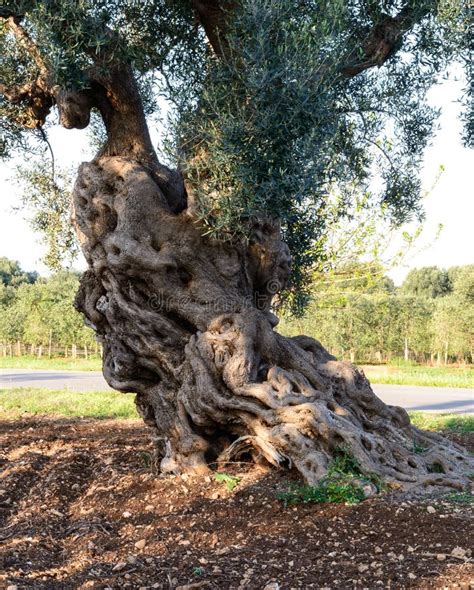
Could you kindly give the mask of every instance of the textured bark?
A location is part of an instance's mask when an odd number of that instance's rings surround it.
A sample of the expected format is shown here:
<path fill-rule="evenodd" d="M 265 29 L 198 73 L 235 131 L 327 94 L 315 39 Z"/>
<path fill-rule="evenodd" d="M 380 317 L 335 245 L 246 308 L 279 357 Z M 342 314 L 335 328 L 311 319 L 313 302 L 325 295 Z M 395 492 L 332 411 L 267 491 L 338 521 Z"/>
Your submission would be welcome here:
<path fill-rule="evenodd" d="M 314 484 L 326 474 L 330 460 L 344 447 L 360 462 L 363 472 L 379 474 L 385 481 L 402 487 L 444 485 L 462 488 L 468 484 L 467 473 L 473 472 L 473 460 L 461 448 L 438 435 L 420 431 L 411 425 L 406 410 L 386 405 L 375 396 L 362 372 L 349 363 L 336 361 L 318 342 L 308 337 L 285 338 L 274 330 L 278 320 L 270 311 L 271 297 L 283 287 L 290 271 L 290 259 L 276 224 L 264 221 L 256 228 L 254 241 L 247 247 L 218 243 L 204 237 L 188 209 L 173 212 L 152 170 L 127 157 L 102 157 L 81 167 L 74 194 L 74 219 L 89 266 L 76 301 L 100 337 L 104 346 L 104 375 L 113 389 L 136 392 L 137 408 L 147 424 L 154 430 L 163 472 L 207 472 L 210 463 L 221 464 L 245 455 L 278 466 L 297 469 L 308 483 Z"/>

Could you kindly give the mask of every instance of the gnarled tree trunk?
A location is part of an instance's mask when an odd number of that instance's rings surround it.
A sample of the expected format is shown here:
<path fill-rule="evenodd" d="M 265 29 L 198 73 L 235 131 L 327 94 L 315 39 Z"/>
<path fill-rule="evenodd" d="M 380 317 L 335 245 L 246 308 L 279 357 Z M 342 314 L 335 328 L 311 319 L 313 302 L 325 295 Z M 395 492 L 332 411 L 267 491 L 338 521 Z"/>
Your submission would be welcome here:
<path fill-rule="evenodd" d="M 325 475 L 330 461 L 341 448 L 347 448 L 359 462 L 363 471 L 380 475 L 385 481 L 407 488 L 414 486 L 444 485 L 465 487 L 473 462 L 463 449 L 436 434 L 423 432 L 412 426 L 404 409 L 385 405 L 373 392 L 363 373 L 349 363 L 336 361 L 317 341 L 307 337 L 286 338 L 274 330 L 278 320 L 270 310 L 272 297 L 283 287 L 290 271 L 290 257 L 275 223 L 263 221 L 255 230 L 254 240 L 246 247 L 217 242 L 204 236 L 184 198 L 177 198 L 184 190 L 177 175 L 173 185 L 155 162 L 144 164 L 127 157 L 103 155 L 80 168 L 74 196 L 74 219 L 90 269 L 84 277 L 76 302 L 98 334 L 104 347 L 104 374 L 110 386 L 123 392 L 135 392 L 138 411 L 155 432 L 163 472 L 207 472 L 210 463 L 222 462 L 245 453 L 257 460 L 264 459 L 275 465 L 296 468 L 308 483 L 314 484 Z"/>

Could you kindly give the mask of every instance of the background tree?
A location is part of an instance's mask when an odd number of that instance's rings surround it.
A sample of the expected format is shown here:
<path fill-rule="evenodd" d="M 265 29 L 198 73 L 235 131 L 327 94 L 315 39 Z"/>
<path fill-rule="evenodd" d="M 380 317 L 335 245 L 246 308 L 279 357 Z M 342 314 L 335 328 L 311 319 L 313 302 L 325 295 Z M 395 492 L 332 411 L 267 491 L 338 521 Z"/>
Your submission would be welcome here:
<path fill-rule="evenodd" d="M 405 410 L 384 405 L 373 393 L 364 377 L 351 365 L 337 362 L 319 343 L 306 337 L 286 338 L 273 329 L 277 323 L 271 301 L 286 302 L 298 309 L 306 300 L 313 267 L 320 263 L 329 203 L 332 215 L 345 216 L 354 193 L 368 193 L 367 206 L 383 203 L 386 216 L 396 224 L 420 214 L 418 168 L 436 114 L 426 105 L 425 94 L 449 61 L 458 58 L 469 43 L 464 29 L 468 5 L 421 0 L 367 2 L 258 0 L 234 2 L 204 0 L 130 3 L 53 0 L 49 2 L 14 1 L 1 8 L 3 27 L 1 33 L 4 154 L 27 146 L 23 129 L 42 129 L 53 106 L 58 109 L 60 123 L 67 128 L 86 128 L 93 111 L 100 113 L 107 139 L 93 161 L 80 167 L 74 191 L 74 221 L 88 266 L 76 302 L 104 343 L 104 375 L 113 388 L 136 392 L 137 408 L 157 435 L 162 471 L 207 471 L 209 463 L 221 463 L 243 454 L 281 466 L 294 466 L 311 484 L 323 477 L 333 456 L 348 446 L 365 472 L 376 472 L 397 485 L 466 484 L 463 466 L 470 461 L 455 445 L 412 428 Z M 160 162 L 152 145 L 146 119 L 156 108 L 152 82 L 159 76 L 162 91 L 175 106 L 168 144 L 172 148 L 175 171 Z M 425 455 L 414 454 L 415 441 L 428 449 Z M 328 196 L 338 194 L 336 209 Z"/>
<path fill-rule="evenodd" d="M 441 297 L 448 294 L 452 290 L 452 286 L 449 274 L 446 270 L 433 266 L 413 269 L 409 272 L 401 287 L 402 291 L 409 295 L 422 296 L 430 298 L 434 298 Z"/>
<path fill-rule="evenodd" d="M 15 287 L 23 283 L 34 283 L 38 277 L 38 273 L 34 272 L 26 272 L 22 270 L 18 262 L 9 259 L 5 257 L 0 257 L 0 282 L 5 286 L 10 286 Z"/>

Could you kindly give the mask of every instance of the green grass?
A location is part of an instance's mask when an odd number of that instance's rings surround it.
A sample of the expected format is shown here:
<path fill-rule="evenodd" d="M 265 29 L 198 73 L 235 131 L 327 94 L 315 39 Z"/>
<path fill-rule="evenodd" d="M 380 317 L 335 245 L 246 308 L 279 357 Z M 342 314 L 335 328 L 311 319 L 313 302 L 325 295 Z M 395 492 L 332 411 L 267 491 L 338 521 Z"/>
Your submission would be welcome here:
<path fill-rule="evenodd" d="M 46 414 L 53 415 L 59 415 L 67 417 L 84 417 L 125 419 L 138 418 L 132 394 L 125 394 L 113 392 L 79 392 L 67 390 L 52 390 L 36 388 L 16 388 L 12 389 L 0 389 L 0 418 L 16 418 L 28 415 Z"/>
<path fill-rule="evenodd" d="M 102 367 L 102 363 L 100 358 L 84 359 L 76 359 L 59 357 L 50 359 L 46 357 L 39 358 L 30 356 L 14 357 L 0 357 L 0 369 L 26 369 L 57 370 L 84 371 L 100 371 Z"/>
<path fill-rule="evenodd" d="M 396 366 L 390 365 L 366 365 L 361 367 L 369 380 L 373 383 L 405 385 L 413 385 L 437 387 L 474 388 L 474 367 L 468 367 L 464 368 L 456 367 L 439 367 L 403 365 Z"/>
<path fill-rule="evenodd" d="M 214 477 L 215 481 L 223 483 L 231 493 L 239 483 L 241 478 L 224 473 L 216 473 Z"/>
<path fill-rule="evenodd" d="M 420 429 L 426 430 L 441 431 L 439 430 L 463 433 L 474 432 L 474 415 L 446 414 L 432 414 L 421 412 L 409 412 L 412 423 Z"/>
<path fill-rule="evenodd" d="M 385 487 L 379 477 L 372 474 L 363 474 L 358 461 L 345 449 L 341 449 L 338 455 L 329 466 L 327 474 L 317 486 L 295 484 L 287 491 L 277 496 L 286 506 L 302 503 L 339 503 L 356 504 L 364 500 L 366 496 L 363 489 L 365 484 L 374 484 L 378 491 L 382 491 Z"/>

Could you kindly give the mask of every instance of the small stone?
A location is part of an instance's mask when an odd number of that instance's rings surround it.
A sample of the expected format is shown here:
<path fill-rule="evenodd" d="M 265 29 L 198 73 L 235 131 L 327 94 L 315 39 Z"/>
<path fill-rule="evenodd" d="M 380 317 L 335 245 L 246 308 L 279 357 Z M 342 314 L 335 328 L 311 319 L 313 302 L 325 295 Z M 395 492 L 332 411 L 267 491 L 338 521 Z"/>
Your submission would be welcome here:
<path fill-rule="evenodd" d="M 148 505 L 145 507 L 145 511 L 152 511 L 154 510 L 154 506 L 152 505 Z"/>
<path fill-rule="evenodd" d="M 436 509 L 432 506 L 428 506 L 427 508 L 427 512 L 431 514 L 432 514 L 436 513 Z"/>
<path fill-rule="evenodd" d="M 358 571 L 361 573 L 363 573 L 369 569 L 369 566 L 365 565 L 366 564 L 361 564 L 360 566 L 359 564 Z"/>
<path fill-rule="evenodd" d="M 123 570 L 127 565 L 127 563 L 125 562 L 119 562 L 113 567 L 112 571 L 115 572 Z"/>
<path fill-rule="evenodd" d="M 131 555 L 127 557 L 127 562 L 130 564 L 135 564 L 137 562 L 137 558 L 133 555 Z"/>
<path fill-rule="evenodd" d="M 206 476 L 205 475 L 204 480 L 206 483 L 210 483 L 211 482 L 211 478 L 210 476 Z"/>
<path fill-rule="evenodd" d="M 367 484 L 362 487 L 362 490 L 365 498 L 369 498 L 373 496 L 377 493 L 377 488 L 372 484 Z"/>
<path fill-rule="evenodd" d="M 279 590 L 280 588 L 279 583 L 277 582 L 273 582 L 266 585 L 263 590 Z"/>
<path fill-rule="evenodd" d="M 50 512 L 55 515 L 59 517 L 65 516 L 63 514 L 63 513 L 55 509 L 51 509 Z"/>
<path fill-rule="evenodd" d="M 451 555 L 454 557 L 462 558 L 466 557 L 466 555 L 467 551 L 464 549 L 458 546 L 451 551 Z"/>
<path fill-rule="evenodd" d="M 18 590 L 18 587 L 15 585 L 9 585 L 6 590 Z"/>
<path fill-rule="evenodd" d="M 138 549 L 140 550 L 144 549 L 144 548 L 146 544 L 146 540 L 144 539 L 142 539 L 138 541 L 133 545 Z"/>
<path fill-rule="evenodd" d="M 375 550 L 375 553 L 382 553 L 383 551 L 381 547 L 377 546 L 376 546 L 374 550 Z"/>
<path fill-rule="evenodd" d="M 411 553 L 415 551 L 415 550 L 412 546 L 408 546 L 407 549 L 407 551 Z"/>
<path fill-rule="evenodd" d="M 211 495 L 211 499 L 215 500 L 219 498 L 220 496 L 219 492 L 216 492 Z"/>
<path fill-rule="evenodd" d="M 130 518 L 132 515 L 132 513 L 128 511 L 124 511 L 122 515 L 125 518 Z"/>
<path fill-rule="evenodd" d="M 416 575 L 414 573 L 410 572 L 409 574 L 408 572 L 408 578 L 412 580 L 416 579 Z"/>
<path fill-rule="evenodd" d="M 439 561 L 445 561 L 446 559 L 446 555 L 441 553 L 436 555 L 436 559 Z"/>

